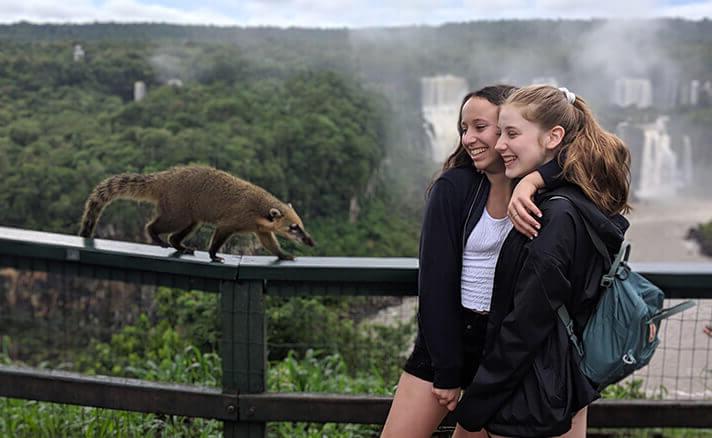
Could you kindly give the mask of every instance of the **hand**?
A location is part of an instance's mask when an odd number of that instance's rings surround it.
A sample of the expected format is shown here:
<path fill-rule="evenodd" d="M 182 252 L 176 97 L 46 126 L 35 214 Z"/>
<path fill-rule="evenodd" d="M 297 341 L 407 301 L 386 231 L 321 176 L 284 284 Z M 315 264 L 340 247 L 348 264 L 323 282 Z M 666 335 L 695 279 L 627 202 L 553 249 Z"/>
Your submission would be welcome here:
<path fill-rule="evenodd" d="M 507 211 L 515 229 L 531 239 L 537 236 L 540 225 L 533 215 L 541 217 L 542 213 L 533 202 L 533 197 L 536 193 L 539 187 L 534 183 L 540 181 L 543 186 L 543 180 L 538 172 L 533 172 L 520 181 L 514 189 Z"/>
<path fill-rule="evenodd" d="M 711 337 L 712 337 L 712 325 L 706 325 L 704 329 L 704 333 Z"/>
<path fill-rule="evenodd" d="M 649 326 L 649 333 L 648 342 L 651 343 L 654 341 L 657 333 L 657 325 L 656 327 L 655 323 L 650 323 Z"/>
<path fill-rule="evenodd" d="M 434 396 L 440 405 L 446 407 L 450 411 L 454 411 L 457 404 L 461 395 L 461 389 L 459 388 L 447 389 L 433 388 L 432 392 Z"/>

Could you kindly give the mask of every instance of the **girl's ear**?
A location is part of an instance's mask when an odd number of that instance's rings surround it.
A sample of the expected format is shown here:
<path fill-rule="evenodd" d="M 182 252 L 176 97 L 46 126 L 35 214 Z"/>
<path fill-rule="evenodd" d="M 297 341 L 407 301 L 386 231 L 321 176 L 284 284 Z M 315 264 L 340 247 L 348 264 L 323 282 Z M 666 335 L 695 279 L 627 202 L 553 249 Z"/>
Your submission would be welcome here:
<path fill-rule="evenodd" d="M 547 140 L 545 144 L 546 149 L 553 150 L 557 148 L 561 143 L 565 134 L 564 128 L 558 125 L 550 130 L 547 135 Z"/>

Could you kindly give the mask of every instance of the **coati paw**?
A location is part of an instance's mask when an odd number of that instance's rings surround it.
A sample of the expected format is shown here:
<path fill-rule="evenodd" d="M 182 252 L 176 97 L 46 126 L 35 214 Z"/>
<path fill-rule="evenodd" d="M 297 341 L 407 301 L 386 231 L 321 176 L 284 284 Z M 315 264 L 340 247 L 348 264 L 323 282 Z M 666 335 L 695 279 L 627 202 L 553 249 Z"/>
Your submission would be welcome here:
<path fill-rule="evenodd" d="M 183 248 L 176 249 L 178 250 L 176 251 L 182 254 L 193 255 L 195 251 L 195 248 L 187 247 Z"/>
<path fill-rule="evenodd" d="M 295 257 L 293 255 L 287 254 L 279 254 L 278 256 L 278 260 L 286 260 L 291 261 L 295 260 Z"/>
<path fill-rule="evenodd" d="M 210 257 L 212 261 L 218 263 L 222 263 L 224 262 L 224 258 L 215 255 L 211 255 Z"/>

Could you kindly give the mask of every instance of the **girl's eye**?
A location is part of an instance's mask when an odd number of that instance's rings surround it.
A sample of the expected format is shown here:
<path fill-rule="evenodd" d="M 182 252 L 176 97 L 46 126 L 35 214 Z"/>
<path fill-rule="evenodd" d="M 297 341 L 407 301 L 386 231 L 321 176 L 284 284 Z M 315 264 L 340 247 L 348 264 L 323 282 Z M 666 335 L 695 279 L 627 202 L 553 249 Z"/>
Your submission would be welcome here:
<path fill-rule="evenodd" d="M 477 125 L 476 128 L 480 131 L 481 131 L 487 128 L 487 125 Z"/>

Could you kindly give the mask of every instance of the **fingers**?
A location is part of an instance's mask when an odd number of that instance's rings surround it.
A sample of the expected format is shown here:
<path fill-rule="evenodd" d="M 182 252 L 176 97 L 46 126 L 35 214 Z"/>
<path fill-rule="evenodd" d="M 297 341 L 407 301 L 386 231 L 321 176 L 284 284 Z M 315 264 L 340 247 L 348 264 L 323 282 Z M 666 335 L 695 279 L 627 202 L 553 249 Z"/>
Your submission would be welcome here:
<path fill-rule="evenodd" d="M 649 333 L 648 342 L 653 342 L 655 339 L 657 331 L 657 325 L 656 327 L 655 323 L 650 323 L 649 326 Z"/>
<path fill-rule="evenodd" d="M 447 408 L 448 410 L 453 411 L 457 404 L 460 393 L 460 389 L 449 389 L 445 390 L 441 389 L 434 389 L 433 394 L 436 399 L 440 405 Z"/>
<path fill-rule="evenodd" d="M 444 398 L 440 398 L 438 399 L 438 403 L 442 406 L 446 407 L 449 411 L 453 411 L 456 407 L 458 402 L 457 397 L 446 397 Z"/>
<path fill-rule="evenodd" d="M 542 214 L 532 199 L 538 187 L 526 182 L 526 178 L 516 185 L 511 198 L 508 208 L 508 215 L 515 229 L 531 239 L 537 236 L 540 225 L 535 216 L 540 218 Z"/>
<path fill-rule="evenodd" d="M 704 333 L 712 337 L 712 325 L 706 325 L 704 329 Z"/>
<path fill-rule="evenodd" d="M 537 236 L 540 225 L 534 215 L 541 217 L 541 212 L 530 199 L 520 199 L 512 198 L 508 210 L 508 215 L 515 229 L 531 239 Z"/>
<path fill-rule="evenodd" d="M 535 216 L 540 218 L 542 217 L 542 213 L 536 205 L 531 198 L 522 198 L 520 200 L 522 205 L 521 207 L 531 213 L 532 223 L 539 224 L 533 217 Z"/>

